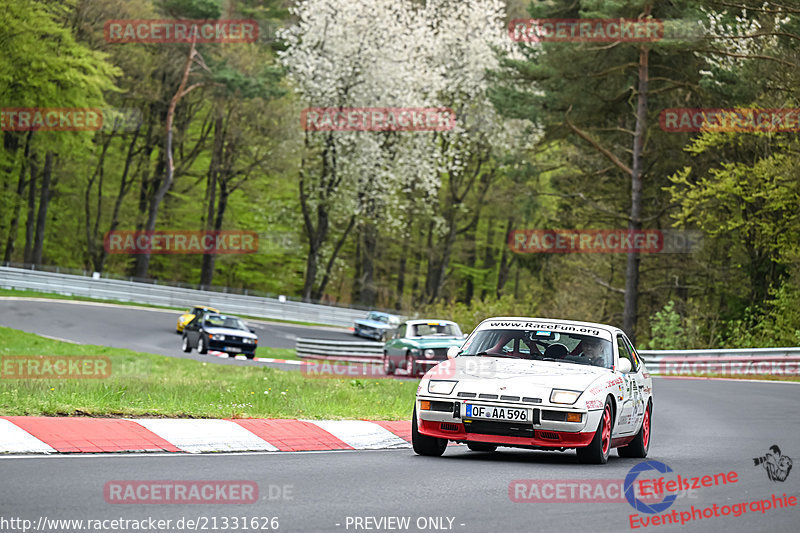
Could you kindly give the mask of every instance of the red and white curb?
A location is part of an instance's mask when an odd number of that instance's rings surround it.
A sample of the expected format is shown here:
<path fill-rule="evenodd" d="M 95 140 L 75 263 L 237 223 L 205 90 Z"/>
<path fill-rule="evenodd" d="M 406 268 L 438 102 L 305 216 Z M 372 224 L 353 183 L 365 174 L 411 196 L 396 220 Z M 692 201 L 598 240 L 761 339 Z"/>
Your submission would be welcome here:
<path fill-rule="evenodd" d="M 200 453 L 219 452 L 347 450 L 410 448 L 410 421 L 256 419 L 134 419 L 6 416 L 0 418 L 0 454 L 104 453 L 109 452 L 171 452 Z"/>

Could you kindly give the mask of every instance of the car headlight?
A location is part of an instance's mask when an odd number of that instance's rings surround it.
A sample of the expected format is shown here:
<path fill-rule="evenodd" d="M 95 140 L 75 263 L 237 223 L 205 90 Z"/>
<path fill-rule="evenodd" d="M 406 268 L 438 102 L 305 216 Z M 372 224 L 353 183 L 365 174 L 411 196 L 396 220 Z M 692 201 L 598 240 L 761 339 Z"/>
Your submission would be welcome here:
<path fill-rule="evenodd" d="M 429 359 L 430 359 L 434 357 L 434 350 L 432 349 L 428 349 L 424 350 L 424 356 Z"/>
<path fill-rule="evenodd" d="M 551 403 L 566 404 L 573 404 L 583 392 L 579 391 L 566 390 L 558 389 L 553 389 L 551 393 L 550 400 Z"/>
<path fill-rule="evenodd" d="M 458 381 L 444 380 L 431 380 L 428 384 L 428 392 L 435 394 L 450 394 L 454 389 Z"/>
<path fill-rule="evenodd" d="M 253 344 L 255 343 L 255 339 L 248 338 L 244 338 L 243 340 L 244 344 Z"/>
<path fill-rule="evenodd" d="M 221 334 L 213 334 L 215 335 L 211 335 L 212 340 L 216 340 L 223 341 L 225 340 L 225 335 Z"/>

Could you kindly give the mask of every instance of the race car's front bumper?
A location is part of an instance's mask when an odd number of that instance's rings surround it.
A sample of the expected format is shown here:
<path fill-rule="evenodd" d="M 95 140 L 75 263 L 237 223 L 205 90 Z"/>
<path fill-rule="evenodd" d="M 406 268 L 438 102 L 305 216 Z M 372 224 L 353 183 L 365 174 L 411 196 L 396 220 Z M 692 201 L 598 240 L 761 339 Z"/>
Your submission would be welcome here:
<path fill-rule="evenodd" d="M 456 400 L 439 398 L 430 398 L 419 396 L 416 402 L 418 429 L 422 435 L 462 442 L 481 442 L 508 446 L 542 448 L 575 448 L 588 446 L 594 437 L 602 415 L 602 410 L 591 411 L 546 405 L 538 406 L 484 402 L 469 402 L 490 406 L 531 409 L 532 416 L 530 421 L 523 421 L 506 422 L 465 417 L 465 402 Z M 567 422 L 547 419 L 558 418 L 557 413 L 581 413 L 581 422 Z M 421 410 L 420 401 L 430 401 L 437 409 Z M 454 407 L 448 411 L 445 404 L 449 404 Z"/>

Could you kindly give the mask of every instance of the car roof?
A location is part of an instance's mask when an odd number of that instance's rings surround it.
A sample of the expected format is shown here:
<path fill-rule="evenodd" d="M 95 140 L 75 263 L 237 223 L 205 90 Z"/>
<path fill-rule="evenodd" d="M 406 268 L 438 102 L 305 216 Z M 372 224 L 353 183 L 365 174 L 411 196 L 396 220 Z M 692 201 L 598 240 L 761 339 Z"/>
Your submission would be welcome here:
<path fill-rule="evenodd" d="M 206 309 L 215 309 L 214 307 L 206 305 L 194 305 L 191 307 L 195 308 Z"/>
<path fill-rule="evenodd" d="M 405 322 L 408 325 L 426 324 L 430 323 L 445 324 L 453 324 L 458 325 L 457 323 L 451 320 L 439 319 L 412 319 Z"/>
<path fill-rule="evenodd" d="M 618 333 L 624 333 L 621 329 L 610 325 L 598 323 L 578 321 L 554 318 L 530 317 L 492 317 L 484 320 L 475 328 L 476 330 L 488 322 L 502 321 L 513 322 L 542 322 L 555 323 L 580 327 L 600 329 L 608 332 L 614 335 Z"/>

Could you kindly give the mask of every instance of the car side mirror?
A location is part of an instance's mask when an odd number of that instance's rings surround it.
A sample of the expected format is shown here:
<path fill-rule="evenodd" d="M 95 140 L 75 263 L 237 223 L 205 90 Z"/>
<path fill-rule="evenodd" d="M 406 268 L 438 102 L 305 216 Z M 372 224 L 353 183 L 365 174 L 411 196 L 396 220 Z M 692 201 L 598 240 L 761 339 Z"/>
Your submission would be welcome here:
<path fill-rule="evenodd" d="M 254 334 L 256 333 L 254 329 L 251 327 L 252 328 L 248 328 L 250 332 Z"/>
<path fill-rule="evenodd" d="M 462 338 L 466 339 L 469 335 L 466 333 L 465 332 L 462 336 Z"/>
<path fill-rule="evenodd" d="M 448 359 L 454 359 L 458 354 L 460 350 L 461 349 L 457 346 L 453 346 L 449 347 L 446 354 Z"/>
<path fill-rule="evenodd" d="M 632 369 L 631 362 L 626 358 L 620 358 L 619 361 L 617 370 L 622 373 L 626 374 L 630 373 Z"/>

